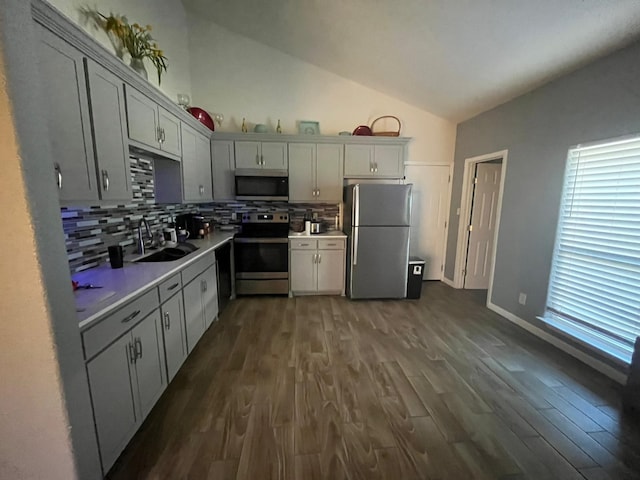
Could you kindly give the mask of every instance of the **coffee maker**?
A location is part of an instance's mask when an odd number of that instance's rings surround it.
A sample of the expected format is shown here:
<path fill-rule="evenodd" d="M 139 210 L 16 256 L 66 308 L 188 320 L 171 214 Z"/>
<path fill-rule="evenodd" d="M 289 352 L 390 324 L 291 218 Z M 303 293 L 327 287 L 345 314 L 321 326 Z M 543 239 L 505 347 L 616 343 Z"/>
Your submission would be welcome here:
<path fill-rule="evenodd" d="M 189 213 L 176 216 L 176 227 L 179 229 L 186 229 L 189 233 L 189 238 L 194 239 L 200 239 L 204 238 L 206 234 L 205 229 L 205 219 L 201 214 Z"/>

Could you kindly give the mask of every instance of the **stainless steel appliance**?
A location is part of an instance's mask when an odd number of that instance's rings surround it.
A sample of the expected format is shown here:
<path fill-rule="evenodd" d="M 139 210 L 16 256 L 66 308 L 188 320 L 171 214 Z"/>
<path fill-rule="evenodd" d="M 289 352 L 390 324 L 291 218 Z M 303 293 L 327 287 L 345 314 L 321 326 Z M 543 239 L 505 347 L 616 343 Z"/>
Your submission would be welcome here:
<path fill-rule="evenodd" d="M 409 255 L 410 222 L 411 208 L 411 185 L 371 184 L 358 184 L 345 187 L 344 231 L 347 235 L 347 295 L 353 299 L 380 298 L 405 298 L 407 289 L 407 267 Z"/>
<path fill-rule="evenodd" d="M 276 213 L 252 213 L 242 215 L 242 230 L 234 238 L 234 247 L 236 290 L 236 295 L 273 294 L 287 294 L 289 289 L 288 258 L 288 246 L 289 216 L 287 212 Z"/>
<path fill-rule="evenodd" d="M 289 195 L 288 170 L 248 169 L 235 169 L 235 194 L 237 199 L 246 200 L 259 200 L 288 201 Z"/>

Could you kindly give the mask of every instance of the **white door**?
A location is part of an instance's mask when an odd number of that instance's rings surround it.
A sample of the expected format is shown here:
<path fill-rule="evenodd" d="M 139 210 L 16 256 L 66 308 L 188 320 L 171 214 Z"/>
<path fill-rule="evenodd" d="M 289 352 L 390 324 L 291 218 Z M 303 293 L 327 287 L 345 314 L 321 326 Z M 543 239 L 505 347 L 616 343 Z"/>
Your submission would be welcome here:
<path fill-rule="evenodd" d="M 426 261 L 423 280 L 440 280 L 442 277 L 446 231 L 446 224 L 449 208 L 449 191 L 450 165 L 407 165 L 406 170 L 407 183 L 412 183 L 412 209 L 410 247 L 410 255 L 420 257 Z"/>
<path fill-rule="evenodd" d="M 496 224 L 496 216 L 502 164 L 498 163 L 478 163 L 476 167 L 476 177 L 477 181 L 475 185 L 472 203 L 471 224 L 467 254 L 466 272 L 464 282 L 464 289 L 489 289 L 489 278 L 492 261 L 493 244 Z"/>

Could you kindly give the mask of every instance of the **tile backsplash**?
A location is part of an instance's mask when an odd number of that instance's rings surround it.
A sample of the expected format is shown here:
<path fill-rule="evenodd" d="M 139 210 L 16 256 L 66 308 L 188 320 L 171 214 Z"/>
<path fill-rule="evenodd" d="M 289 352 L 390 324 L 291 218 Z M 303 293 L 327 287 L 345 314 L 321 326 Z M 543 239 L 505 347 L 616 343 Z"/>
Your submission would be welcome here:
<path fill-rule="evenodd" d="M 153 230 L 166 226 L 175 215 L 200 211 L 204 216 L 212 219 L 215 224 L 231 224 L 234 212 L 239 219 L 241 214 L 247 212 L 264 212 L 289 211 L 292 227 L 298 226 L 306 214 L 315 214 L 328 227 L 333 228 L 335 218 L 339 213 L 339 205 L 307 204 L 290 204 L 283 202 L 234 201 L 203 204 L 155 204 L 153 174 L 153 161 L 145 158 L 130 157 L 133 198 L 130 203 L 110 206 L 103 205 L 61 209 L 65 240 L 71 274 L 97 266 L 108 261 L 107 247 L 111 245 L 121 245 L 131 252 L 136 241 L 136 229 L 140 218 L 145 217 Z"/>

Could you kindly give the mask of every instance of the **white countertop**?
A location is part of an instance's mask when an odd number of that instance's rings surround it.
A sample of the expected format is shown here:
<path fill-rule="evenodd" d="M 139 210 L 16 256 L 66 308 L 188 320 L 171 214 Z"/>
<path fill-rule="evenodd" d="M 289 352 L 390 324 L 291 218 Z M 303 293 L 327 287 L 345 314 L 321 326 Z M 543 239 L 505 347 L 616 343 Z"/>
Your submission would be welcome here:
<path fill-rule="evenodd" d="M 148 262 L 131 263 L 131 259 L 137 258 L 137 255 L 125 257 L 124 267 L 119 269 L 112 269 L 108 263 L 96 268 L 90 269 L 73 275 L 72 279 L 82 284 L 92 284 L 104 287 L 97 289 L 81 289 L 74 292 L 79 326 L 83 330 L 95 321 L 113 311 L 135 297 L 160 283 L 204 255 L 211 252 L 233 238 L 235 232 L 220 232 L 216 231 L 204 239 L 195 240 L 189 240 L 198 250 L 177 260 L 168 262 Z"/>
<path fill-rule="evenodd" d="M 290 232 L 288 238 L 292 239 L 295 238 L 323 238 L 325 239 L 346 238 L 346 234 L 341 231 L 337 230 L 332 230 L 323 233 L 306 235 L 304 232 Z"/>

